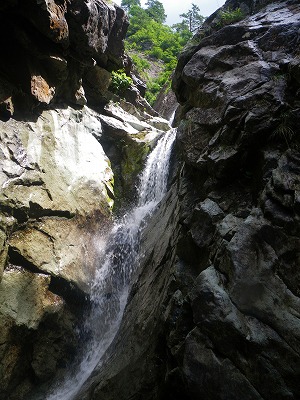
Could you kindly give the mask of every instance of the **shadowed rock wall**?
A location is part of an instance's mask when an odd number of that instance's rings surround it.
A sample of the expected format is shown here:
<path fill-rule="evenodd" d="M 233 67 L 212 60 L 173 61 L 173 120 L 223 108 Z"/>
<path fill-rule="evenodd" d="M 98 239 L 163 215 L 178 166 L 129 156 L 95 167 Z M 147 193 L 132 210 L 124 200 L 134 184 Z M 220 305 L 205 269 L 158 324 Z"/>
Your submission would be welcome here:
<path fill-rule="evenodd" d="M 299 187 L 300 156 L 299 149 L 299 49 L 300 7 L 297 1 L 269 2 L 229 2 L 224 7 L 239 7 L 249 14 L 244 20 L 226 26 L 218 14 L 213 15 L 208 23 L 180 57 L 173 84 L 177 97 L 181 104 L 181 120 L 178 131 L 178 143 L 185 165 L 183 181 L 181 219 L 181 236 L 178 247 L 178 254 L 183 264 L 192 270 L 195 278 L 188 290 L 187 300 L 191 308 L 193 327 L 183 340 L 172 340 L 177 330 L 172 331 L 169 341 L 170 350 L 176 361 L 187 399 L 295 399 L 300 397 L 299 371 L 300 330 L 299 317 L 300 308 L 299 289 Z M 178 318 L 178 326 L 184 324 L 184 319 Z"/>
<path fill-rule="evenodd" d="M 152 268 L 152 274 L 146 264 L 134 288 L 121 330 L 115 344 L 116 352 L 105 370 L 92 377 L 89 388 L 81 398 L 99 400 L 116 399 L 253 400 L 300 399 L 299 364 L 300 338 L 299 260 L 300 254 L 299 205 L 300 171 L 299 134 L 299 45 L 300 9 L 298 1 L 228 1 L 223 8 L 232 13 L 239 7 L 244 15 L 226 22 L 219 11 L 213 14 L 181 55 L 174 76 L 173 87 L 181 106 L 177 116 L 180 121 L 177 137 L 177 150 L 184 166 L 179 171 L 179 205 L 178 215 L 165 229 L 179 235 L 172 264 Z M 148 244 L 154 255 L 161 242 L 158 237 L 156 244 L 148 237 Z M 161 289 L 168 273 L 168 290 Z M 139 315 L 144 315 L 144 323 L 140 322 Z"/>
<path fill-rule="evenodd" d="M 128 25 L 128 21 L 123 10 L 112 3 L 99 0 L 88 3 L 82 0 L 67 1 L 63 0 L 40 1 L 30 0 L 21 1 L 15 0 L 8 0 L 1 4 L 0 14 L 2 59 L 0 70 L 0 88 L 1 118 L 5 120 L 18 111 L 24 114 L 24 110 L 31 111 L 55 102 L 64 101 L 83 106 L 101 75 L 102 79 L 102 97 L 109 84 L 109 74 L 104 72 L 124 67 L 123 41 Z M 90 86 L 86 94 L 85 85 Z"/>

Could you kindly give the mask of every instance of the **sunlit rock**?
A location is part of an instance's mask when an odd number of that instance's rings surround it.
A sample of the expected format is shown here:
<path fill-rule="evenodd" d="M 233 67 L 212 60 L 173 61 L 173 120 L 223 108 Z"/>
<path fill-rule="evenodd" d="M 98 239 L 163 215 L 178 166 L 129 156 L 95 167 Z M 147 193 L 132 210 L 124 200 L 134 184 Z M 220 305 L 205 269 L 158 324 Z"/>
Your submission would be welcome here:
<path fill-rule="evenodd" d="M 62 279 L 77 286 L 84 292 L 89 292 L 89 284 L 93 278 L 95 271 L 95 264 L 97 261 L 97 252 L 93 245 L 96 233 L 92 225 L 75 217 L 71 219 L 45 217 L 34 223 L 29 223 L 25 229 L 18 230 L 11 235 L 9 240 L 10 252 L 10 259 L 15 262 L 23 263 L 31 265 L 41 271 L 51 274 L 51 276 Z"/>
<path fill-rule="evenodd" d="M 3 161 L 4 165 L 1 176 L 2 189 L 0 195 L 3 206 L 13 209 L 17 207 L 22 210 L 28 215 L 35 213 L 34 208 L 41 215 L 47 215 L 61 212 L 70 215 L 78 213 L 86 215 L 96 210 L 100 210 L 104 215 L 108 216 L 113 202 L 111 197 L 113 192 L 112 183 L 113 175 L 107 158 L 101 146 L 92 134 L 95 129 L 101 130 L 101 124 L 93 114 L 87 110 L 81 111 L 63 110 L 47 111 L 35 122 L 20 123 L 12 120 L 9 130 L 7 124 L 1 134 L 2 140 L 1 148 L 6 156 Z M 12 158 L 9 149 L 17 154 Z"/>
<path fill-rule="evenodd" d="M 50 292 L 48 289 L 50 282 L 50 276 L 48 275 L 36 274 L 25 271 L 11 269 L 6 271 L 3 276 L 1 284 L 0 296 L 1 300 L 0 313 L 10 317 L 15 321 L 17 325 L 24 325 L 32 329 L 36 329 L 43 317 L 45 313 L 55 313 L 63 304 L 62 299 Z"/>
<path fill-rule="evenodd" d="M 3 153 L 2 168 L 0 176 L 2 188 L 0 194 L 1 207 L 12 214 L 20 224 L 31 218 L 37 218 L 41 220 L 15 231 L 10 240 L 10 245 L 13 252 L 40 270 L 74 283 L 86 291 L 94 269 L 94 251 L 92 237 L 97 222 L 109 217 L 113 203 L 113 175 L 108 158 L 93 133 L 102 131 L 98 116 L 87 109 L 80 111 L 66 109 L 46 112 L 35 122 L 23 123 L 11 120 L 1 135 L 1 149 Z M 5 262 L 5 250 L 2 258 Z"/>

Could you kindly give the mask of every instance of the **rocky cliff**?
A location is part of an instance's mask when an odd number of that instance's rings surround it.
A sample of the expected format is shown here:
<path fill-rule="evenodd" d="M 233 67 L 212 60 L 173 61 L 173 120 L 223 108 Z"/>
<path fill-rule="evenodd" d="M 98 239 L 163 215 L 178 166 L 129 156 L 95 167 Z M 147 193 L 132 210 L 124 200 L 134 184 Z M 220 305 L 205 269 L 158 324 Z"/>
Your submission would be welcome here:
<path fill-rule="evenodd" d="M 173 85 L 182 106 L 178 137 L 178 145 L 185 163 L 182 194 L 181 233 L 178 249 L 178 254 L 183 263 L 192 269 L 195 279 L 187 294 L 193 324 L 183 340 L 169 339 L 169 348 L 176 361 L 188 398 L 225 399 L 295 399 L 300 397 L 299 371 L 300 330 L 299 319 L 300 306 L 299 293 L 299 181 L 300 164 L 299 141 L 299 45 L 300 9 L 298 1 L 266 2 L 229 2 L 224 7 L 239 7 L 247 16 L 243 20 L 227 26 L 218 13 L 212 16 L 209 22 L 180 57 Z M 179 317 L 177 324 L 182 325 Z"/>
<path fill-rule="evenodd" d="M 99 74 L 105 75 L 104 69 L 112 70 L 124 65 L 122 37 L 123 39 L 128 23 L 123 10 L 105 2 L 100 1 L 89 3 L 82 1 L 30 1 L 6 0 L 1 5 L 1 46 L 3 50 L 1 68 L 0 97 L 2 118 L 7 118 L 20 110 L 24 115 L 24 109 L 30 110 L 38 108 L 42 105 L 53 103 L 59 99 L 75 104 L 84 105 L 89 97 L 87 87 L 89 82 L 92 87 Z"/>
<path fill-rule="evenodd" d="M 176 118 L 179 122 L 176 153 L 171 162 L 171 189 L 144 231 L 141 269 L 137 272 L 120 330 L 108 353 L 106 364 L 96 369 L 76 398 L 83 400 L 168 399 L 194 400 L 300 399 L 300 365 L 299 234 L 300 188 L 299 119 L 300 67 L 299 52 L 300 6 L 297 0 L 278 1 L 228 0 L 223 9 L 211 16 L 180 56 L 173 80 L 173 87 L 180 105 Z M 155 116 L 133 86 L 123 95 L 138 107 L 117 97 L 109 89 L 111 71 L 129 66 L 123 53 L 122 40 L 127 24 L 123 11 L 109 2 L 6 0 L 0 7 L 3 51 L 5 56 L 0 68 L 1 85 L 1 115 L 0 268 L 1 272 L 0 311 L 1 336 L 0 397 L 21 400 L 64 371 L 81 343 L 77 328 L 88 305 L 89 284 L 97 264 L 100 241 L 111 221 L 114 200 L 120 209 L 120 198 L 132 199 L 132 185 L 148 151 L 168 124 Z"/>
<path fill-rule="evenodd" d="M 299 373 L 300 327 L 299 272 L 299 179 L 300 165 L 299 142 L 299 44 L 300 10 L 298 1 L 228 1 L 223 8 L 211 16 L 179 58 L 172 85 L 181 106 L 176 116 L 179 121 L 177 140 L 178 158 L 184 163 L 179 170 L 179 211 L 166 200 L 165 205 L 173 212 L 173 219 L 158 218 L 155 232 L 164 229 L 169 245 L 165 256 L 149 270 L 151 262 L 146 263 L 137 280 L 114 351 L 106 368 L 90 380 L 88 389 L 77 399 L 212 399 L 261 399 L 300 399 Z M 156 244 L 149 242 L 155 260 L 160 247 L 160 238 Z"/>
<path fill-rule="evenodd" d="M 49 381 L 69 364 L 82 344 L 80 329 L 82 318 L 89 301 L 90 285 L 98 262 L 102 239 L 112 222 L 112 213 L 134 197 L 135 182 L 148 152 L 162 133 L 170 128 L 168 122 L 158 117 L 140 95 L 137 87 L 131 86 L 119 96 L 111 90 L 111 72 L 123 67 L 129 72 L 130 64 L 124 54 L 123 41 L 128 24 L 124 11 L 112 3 L 99 0 L 91 1 L 3 1 L 0 7 L 2 58 L 0 69 L 0 272 L 0 398 L 24 400 L 42 384 Z"/>

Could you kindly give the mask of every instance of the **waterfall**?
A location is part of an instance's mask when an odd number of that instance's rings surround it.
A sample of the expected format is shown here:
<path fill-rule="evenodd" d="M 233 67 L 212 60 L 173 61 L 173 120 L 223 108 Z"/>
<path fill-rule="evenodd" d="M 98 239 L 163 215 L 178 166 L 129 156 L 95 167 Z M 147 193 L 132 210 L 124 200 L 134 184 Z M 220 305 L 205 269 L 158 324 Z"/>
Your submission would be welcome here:
<path fill-rule="evenodd" d="M 107 239 L 91 290 L 92 307 L 83 330 L 86 336 L 86 345 L 80 361 L 73 368 L 75 372 L 67 375 L 63 381 L 55 385 L 47 396 L 39 399 L 54 400 L 70 400 L 74 399 L 82 386 L 92 373 L 95 368 L 103 365 L 106 351 L 113 341 L 120 325 L 127 301 L 133 274 L 139 266 L 139 245 L 141 233 L 144 225 L 166 193 L 167 187 L 169 161 L 173 144 L 176 134 L 176 129 L 171 129 L 158 141 L 156 146 L 147 159 L 145 167 L 140 177 L 138 191 L 138 204 L 120 220 L 115 223 L 112 230 Z"/>

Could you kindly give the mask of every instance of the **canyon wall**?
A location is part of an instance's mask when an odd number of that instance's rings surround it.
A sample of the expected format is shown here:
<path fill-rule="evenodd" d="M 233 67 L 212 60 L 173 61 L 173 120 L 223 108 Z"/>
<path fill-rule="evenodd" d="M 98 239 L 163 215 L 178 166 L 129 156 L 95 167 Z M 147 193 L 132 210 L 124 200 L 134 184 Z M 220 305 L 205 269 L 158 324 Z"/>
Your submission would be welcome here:
<path fill-rule="evenodd" d="M 141 267 L 136 275 L 119 333 L 110 348 L 105 366 L 97 367 L 78 395 L 79 400 L 172 399 L 188 400 L 295 399 L 300 397 L 299 372 L 300 331 L 299 268 L 300 155 L 299 150 L 300 68 L 299 49 L 300 7 L 297 0 L 278 1 L 228 0 L 223 8 L 212 15 L 180 55 L 173 81 L 173 88 L 180 106 L 175 116 L 178 122 L 177 145 L 171 161 L 170 190 L 143 233 Z M 67 369 L 81 345 L 79 328 L 89 303 L 89 284 L 97 267 L 102 238 L 111 224 L 112 215 L 133 199 L 135 182 L 147 154 L 169 125 L 150 108 L 133 85 L 120 97 L 110 90 L 111 72 L 123 67 L 129 72 L 130 64 L 123 52 L 123 40 L 128 22 L 123 10 L 109 2 L 76 0 L 26 1 L 6 0 L 0 5 L 3 60 L 0 67 L 0 152 L 1 156 L 0 227 L 0 287 L 0 397 L 11 400 L 26 399 Z"/>
<path fill-rule="evenodd" d="M 112 71 L 124 68 L 130 71 L 130 63 L 124 53 L 123 41 L 129 22 L 123 10 L 109 1 L 17 1 L 3 1 L 0 7 L 2 60 L 0 67 L 0 335 L 0 397 L 7 399 L 28 399 L 29 394 L 61 374 L 75 357 L 82 345 L 81 330 L 84 315 L 89 304 L 90 286 L 99 263 L 99 255 L 104 238 L 112 223 L 112 214 L 133 199 L 137 176 L 149 151 L 164 132 L 170 128 L 168 122 L 158 117 L 140 95 L 137 87 L 131 86 L 118 96 L 110 87 Z"/>
<path fill-rule="evenodd" d="M 182 380 L 187 399 L 295 399 L 300 397 L 299 372 L 300 329 L 299 320 L 300 303 L 299 294 L 299 173 L 300 169 L 299 138 L 299 66 L 299 47 L 300 7 L 297 1 L 277 2 L 228 2 L 224 6 L 239 7 L 247 17 L 228 26 L 219 14 L 214 14 L 180 57 L 173 82 L 173 87 L 181 104 L 178 146 L 185 164 L 182 193 L 181 224 L 181 236 L 178 243 L 178 256 L 194 273 L 193 285 L 188 287 L 187 299 L 193 323 L 183 339 L 173 341 L 176 328 L 169 337 L 169 349 L 177 364 L 177 374 Z M 177 321 L 180 330 L 185 320 L 179 317 Z"/>
<path fill-rule="evenodd" d="M 118 339 L 113 350 L 117 352 L 105 370 L 91 380 L 85 399 L 184 399 L 188 400 L 295 399 L 300 397 L 299 372 L 300 331 L 299 268 L 300 245 L 299 216 L 299 180 L 300 164 L 299 141 L 300 72 L 299 49 L 300 8 L 298 1 L 228 1 L 224 8 L 211 16 L 180 56 L 173 81 L 173 87 L 180 105 L 176 118 L 179 123 L 177 137 L 177 156 L 182 164 L 177 173 L 179 189 L 179 208 L 173 211 L 173 225 L 161 226 L 168 238 L 170 229 L 176 237 L 176 247 L 166 253 L 174 262 L 160 263 L 150 271 L 147 263 L 137 279 Z M 150 239 L 149 244 L 155 254 L 160 245 L 160 238 L 154 246 Z"/>

